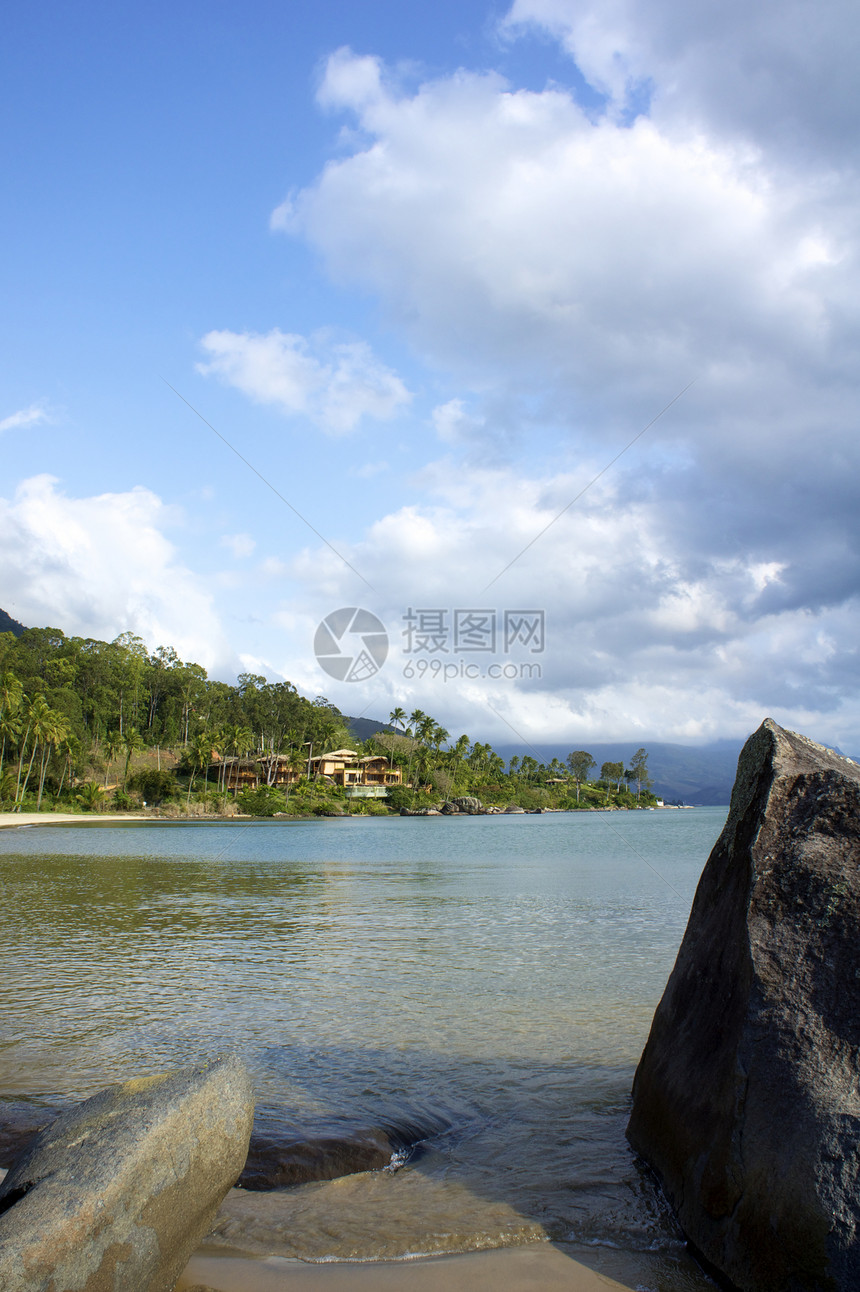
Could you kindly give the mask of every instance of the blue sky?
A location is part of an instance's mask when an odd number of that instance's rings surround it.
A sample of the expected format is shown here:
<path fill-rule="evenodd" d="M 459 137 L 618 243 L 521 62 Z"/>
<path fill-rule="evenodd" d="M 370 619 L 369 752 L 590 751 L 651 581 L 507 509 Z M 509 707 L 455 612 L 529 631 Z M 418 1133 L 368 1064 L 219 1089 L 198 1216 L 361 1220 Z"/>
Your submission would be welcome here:
<path fill-rule="evenodd" d="M 747 734 L 766 715 L 850 750 L 860 749 L 857 642 L 858 39 L 847 3 L 683 6 L 679 0 L 546 0 L 440 5 L 318 3 L 9 5 L 1 72 L 4 302 L 2 314 L 0 604 L 21 621 L 109 639 L 128 629 L 228 679 L 247 668 L 328 696 L 349 713 L 425 708 L 453 732 L 496 741 L 699 740 Z M 312 652 L 316 624 L 340 606 L 366 606 L 389 630 L 387 662 L 366 681 L 340 682 L 322 671 Z M 544 611 L 545 648 L 456 649 L 455 611 L 485 612 Z M 441 611 L 448 638 L 412 655 L 402 632 L 409 608 Z M 265 479 L 240 460 L 165 383 L 170 383 Z M 602 475 L 598 475 L 681 390 L 685 393 Z"/>

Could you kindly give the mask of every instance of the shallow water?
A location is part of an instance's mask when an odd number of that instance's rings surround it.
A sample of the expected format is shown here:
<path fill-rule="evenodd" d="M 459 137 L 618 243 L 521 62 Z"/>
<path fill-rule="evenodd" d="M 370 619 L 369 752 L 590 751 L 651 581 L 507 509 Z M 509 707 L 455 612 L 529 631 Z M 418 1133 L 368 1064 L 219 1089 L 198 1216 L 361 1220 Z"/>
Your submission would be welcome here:
<path fill-rule="evenodd" d="M 311 1259 L 391 1257 L 494 1246 L 536 1237 L 617 1247 L 660 1265 L 660 1288 L 709 1286 L 685 1262 L 674 1224 L 623 1140 L 633 1072 L 680 941 L 698 877 L 726 814 L 722 808 L 685 811 L 466 818 L 402 818 L 287 823 L 42 827 L 0 832 L 0 958 L 0 1098 L 56 1103 L 84 1097 L 108 1083 L 238 1047 L 251 1065 L 265 1127 L 307 1137 L 382 1126 L 424 1142 L 403 1168 L 306 1185 L 275 1194 L 233 1193 L 219 1225 L 224 1242 Z"/>

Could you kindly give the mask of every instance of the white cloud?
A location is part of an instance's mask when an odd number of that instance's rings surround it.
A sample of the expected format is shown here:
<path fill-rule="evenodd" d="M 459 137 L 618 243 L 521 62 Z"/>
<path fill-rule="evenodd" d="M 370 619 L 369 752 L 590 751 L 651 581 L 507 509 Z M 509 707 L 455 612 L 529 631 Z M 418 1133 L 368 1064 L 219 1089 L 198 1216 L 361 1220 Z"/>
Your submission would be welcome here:
<path fill-rule="evenodd" d="M 484 429 L 484 421 L 467 413 L 463 399 L 455 398 L 433 409 L 431 417 L 434 428 L 439 439 L 448 444 L 454 444 L 465 441 Z"/>
<path fill-rule="evenodd" d="M 628 480 L 604 480 L 516 559 L 589 477 L 593 463 L 574 475 L 540 477 L 506 468 L 458 470 L 446 461 L 424 475 L 435 496 L 432 504 L 406 506 L 379 519 L 345 554 L 374 587 L 361 589 L 329 552 L 307 550 L 294 564 L 292 573 L 306 585 L 305 604 L 314 623 L 339 605 L 361 604 L 378 614 L 388 628 L 392 653 L 383 671 L 360 694 L 372 713 L 384 713 L 396 703 L 428 709 L 450 729 L 487 733 L 502 743 L 512 739 L 494 708 L 526 739 L 630 738 L 632 732 L 684 741 L 744 735 L 769 714 L 798 729 L 825 734 L 848 749 L 860 749 L 860 705 L 856 682 L 857 600 L 850 598 L 812 611 L 788 605 L 768 611 L 761 598 L 784 577 L 784 566 L 738 553 L 729 558 L 674 543 L 659 499 L 630 499 Z M 506 609 L 546 611 L 547 651 L 536 657 L 525 651 L 482 656 L 457 654 L 449 630 L 447 650 L 421 656 L 403 653 L 406 610 L 444 609 L 450 631 L 455 608 L 495 609 L 500 622 Z M 507 680 L 457 673 L 463 663 L 484 667 L 494 660 L 540 664 L 542 675 Z M 283 662 L 285 673 L 312 689 L 315 675 L 306 649 Z M 330 682 L 326 693 L 351 712 L 359 690 Z M 487 587 L 511 560 L 509 571 Z"/>
<path fill-rule="evenodd" d="M 3 570 L 2 603 L 16 606 L 16 617 L 26 624 L 58 626 L 66 633 L 108 640 L 127 630 L 141 636 L 153 650 L 159 644 L 172 645 L 182 657 L 210 667 L 227 664 L 232 658 L 210 596 L 196 576 L 177 561 L 175 549 L 164 533 L 171 513 L 155 494 L 141 486 L 125 492 L 73 499 L 60 491 L 54 477 L 42 475 L 23 481 L 12 499 L 0 499 L 0 564 Z"/>
<path fill-rule="evenodd" d="M 412 399 L 402 380 L 376 358 L 365 342 L 332 342 L 319 333 L 309 341 L 300 335 L 285 333 L 276 328 L 265 334 L 211 331 L 200 342 L 211 359 L 197 367 L 202 374 L 216 376 L 226 384 L 234 386 L 258 403 L 273 405 L 289 416 L 301 416 L 329 434 L 340 435 L 354 431 L 364 417 L 388 421 Z"/>
<path fill-rule="evenodd" d="M 695 131 L 673 132 L 642 116 L 630 127 L 607 117 L 595 123 L 564 90 L 512 91 L 498 76 L 461 73 L 398 96 L 381 82 L 373 95 L 351 89 L 349 56 L 342 51 L 330 62 L 322 96 L 352 112 L 360 128 L 345 156 L 329 162 L 314 184 L 292 198 L 292 228 L 319 249 L 335 277 L 373 291 L 425 358 L 442 365 L 473 393 L 540 399 L 550 415 L 598 428 L 618 412 L 663 403 L 693 376 L 699 376 L 706 399 L 720 400 L 726 385 L 755 393 L 766 367 L 768 380 L 816 379 L 848 364 L 832 340 L 839 315 L 851 321 L 842 301 L 853 235 L 830 185 L 772 170 L 756 147 Z"/>
<path fill-rule="evenodd" d="M 23 429 L 52 421 L 51 415 L 43 403 L 35 403 L 25 408 L 17 411 L 0 420 L 0 433 L 8 430 Z"/>
<path fill-rule="evenodd" d="M 236 559 L 240 559 L 250 556 L 256 548 L 256 541 L 246 532 L 233 535 L 223 535 L 220 541 L 221 546 L 228 548 Z"/>
<path fill-rule="evenodd" d="M 703 126 L 710 131 L 753 138 L 788 157 L 801 155 L 814 165 L 857 156 L 858 48 L 856 12 L 850 0 L 763 0 L 752 6 L 737 0 L 691 5 L 675 0 L 514 0 L 506 22 L 509 32 L 533 24 L 559 38 L 589 82 L 610 96 L 609 110 L 621 111 L 631 96 L 647 89 L 653 96 L 650 113 L 667 129 Z"/>

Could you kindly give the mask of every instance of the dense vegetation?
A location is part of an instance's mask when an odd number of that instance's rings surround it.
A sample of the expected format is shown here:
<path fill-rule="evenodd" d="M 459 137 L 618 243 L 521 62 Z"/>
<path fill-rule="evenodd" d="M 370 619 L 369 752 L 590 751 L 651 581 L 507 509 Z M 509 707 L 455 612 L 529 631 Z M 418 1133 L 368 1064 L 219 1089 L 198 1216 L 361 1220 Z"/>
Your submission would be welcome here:
<path fill-rule="evenodd" d="M 261 816 L 280 812 L 389 811 L 381 801 L 347 801 L 341 789 L 305 777 L 289 792 L 270 788 L 277 759 L 288 758 L 298 772 L 305 770 L 310 750 L 319 753 L 346 746 L 365 754 L 380 752 L 403 769 L 404 785 L 389 792 L 391 809 L 473 794 L 487 804 L 575 808 L 643 805 L 655 801 L 648 793 L 647 755 L 640 749 L 627 770 L 621 763 L 605 763 L 596 782 L 588 780 L 596 764 L 588 751 L 573 751 L 564 765 L 555 759 L 548 765 L 526 753 L 506 765 L 488 744 L 472 743 L 465 734 L 452 741 L 448 732 L 419 709 L 408 716 L 399 707 L 390 714 L 390 726 L 362 744 L 350 736 L 348 721 L 324 696 L 309 701 L 289 682 L 272 683 L 253 673 L 240 674 L 235 686 L 209 679 L 201 665 L 183 662 L 172 648 L 161 647 L 151 654 L 141 639 L 127 633 L 110 642 L 64 636 L 60 629 L 34 629 L 0 634 L 0 802 L 5 810 L 128 808 L 145 801 L 151 805 L 177 803 L 175 811 L 235 811 L 232 797 L 224 792 L 223 758 L 256 758 L 264 783 L 237 796 L 239 808 Z"/>

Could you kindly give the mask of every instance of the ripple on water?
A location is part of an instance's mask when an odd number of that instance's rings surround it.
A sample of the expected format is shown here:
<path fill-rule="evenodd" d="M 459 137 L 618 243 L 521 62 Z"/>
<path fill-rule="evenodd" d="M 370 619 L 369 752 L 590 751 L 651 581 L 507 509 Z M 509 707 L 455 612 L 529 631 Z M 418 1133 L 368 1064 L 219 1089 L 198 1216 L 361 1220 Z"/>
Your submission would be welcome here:
<path fill-rule="evenodd" d="M 682 934 L 697 877 L 723 820 L 719 811 L 629 815 L 611 832 L 595 817 L 472 818 L 418 831 L 408 820 L 170 829 L 38 829 L 0 836 L 0 955 L 0 1095 L 59 1103 L 84 1097 L 110 1082 L 237 1048 L 251 1065 L 258 1094 L 258 1132 L 287 1161 L 290 1145 L 359 1144 L 385 1158 L 383 1137 L 401 1155 L 421 1145 L 398 1169 L 359 1173 L 268 1192 L 233 1191 L 219 1219 L 216 1242 L 311 1260 L 396 1258 L 550 1240 L 621 1252 L 660 1272 L 660 1290 L 700 1287 L 681 1260 L 678 1231 L 626 1146 L 624 1131 L 632 1072 Z M 673 887 L 659 880 L 637 854 L 648 857 Z"/>

